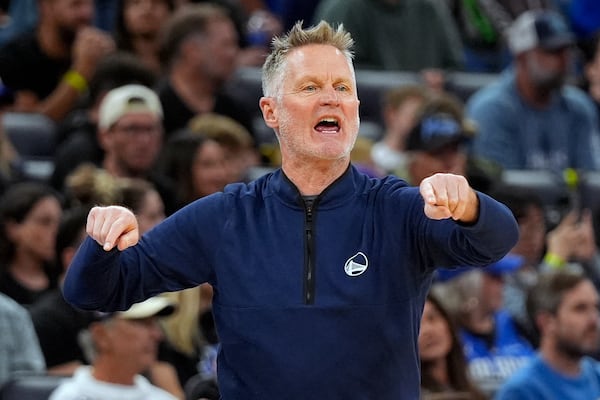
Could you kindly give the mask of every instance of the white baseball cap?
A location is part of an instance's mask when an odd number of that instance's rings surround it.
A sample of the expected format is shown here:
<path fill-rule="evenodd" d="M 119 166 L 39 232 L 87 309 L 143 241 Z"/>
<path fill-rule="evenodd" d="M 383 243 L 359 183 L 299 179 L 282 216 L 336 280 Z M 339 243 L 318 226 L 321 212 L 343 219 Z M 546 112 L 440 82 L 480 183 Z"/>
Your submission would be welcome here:
<path fill-rule="evenodd" d="M 508 44 L 511 51 L 515 55 L 538 47 L 547 50 L 556 50 L 573 45 L 575 42 L 575 37 L 564 19 L 559 13 L 548 10 L 531 10 L 523 13 L 517 18 L 509 28 L 507 34 Z"/>
<path fill-rule="evenodd" d="M 163 115 L 162 107 L 159 99 L 156 93 L 148 87 L 137 84 L 131 84 L 122 86 L 109 91 L 104 97 L 100 105 L 98 126 L 103 129 L 108 129 L 118 121 L 123 116 L 130 113 L 141 113 L 145 112 L 150 113 L 162 119 Z"/>
<path fill-rule="evenodd" d="M 138 303 L 133 304 L 130 308 L 124 311 L 112 312 L 108 313 L 104 312 L 97 312 L 96 316 L 98 320 L 105 320 L 110 318 L 133 319 L 143 319 L 153 317 L 158 317 L 170 315 L 176 310 L 176 304 L 171 300 L 163 296 L 155 296 Z"/>

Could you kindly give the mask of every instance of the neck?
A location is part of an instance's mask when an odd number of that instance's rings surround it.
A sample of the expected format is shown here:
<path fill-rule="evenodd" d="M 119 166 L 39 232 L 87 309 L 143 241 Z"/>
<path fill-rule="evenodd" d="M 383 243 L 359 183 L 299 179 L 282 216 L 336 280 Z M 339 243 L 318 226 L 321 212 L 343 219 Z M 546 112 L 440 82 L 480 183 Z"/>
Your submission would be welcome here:
<path fill-rule="evenodd" d="M 316 162 L 308 162 L 300 160 L 292 161 L 286 161 L 282 162 L 282 168 L 286 175 L 294 184 L 298 189 L 302 195 L 308 196 L 313 195 L 318 195 L 321 193 L 345 172 L 349 164 L 349 158 L 345 158 L 337 160 L 323 160 Z"/>
<path fill-rule="evenodd" d="M 495 325 L 494 312 L 487 311 L 482 309 L 482 307 L 478 307 L 478 308 L 472 311 L 468 323 L 468 329 L 472 332 L 476 334 L 485 335 L 492 333 L 495 329 Z"/>
<path fill-rule="evenodd" d="M 566 354 L 558 349 L 556 343 L 550 338 L 542 338 L 540 345 L 540 353 L 543 359 L 555 370 L 566 376 L 576 376 L 580 374 L 581 370 L 580 366 L 581 358 L 579 357 L 573 357 Z"/>
<path fill-rule="evenodd" d="M 444 386 L 449 386 L 450 382 L 449 381 L 448 371 L 446 362 L 444 358 L 439 358 L 439 359 L 428 361 L 428 369 L 431 376 L 435 381 Z"/>
<path fill-rule="evenodd" d="M 99 381 L 122 385 L 130 386 L 134 385 L 135 379 L 137 372 L 121 360 L 113 360 L 101 355 L 99 355 L 95 361 L 92 372 L 92 376 Z"/>
<path fill-rule="evenodd" d="M 14 279 L 27 288 L 35 290 L 39 290 L 47 288 L 49 284 L 49 280 L 44 269 L 44 263 L 40 259 L 28 254 L 17 253 L 9 266 L 10 272 Z"/>
<path fill-rule="evenodd" d="M 131 45 L 135 54 L 141 59 L 146 66 L 150 68 L 153 72 L 158 73 L 160 72 L 162 67 L 158 55 L 158 44 L 155 36 L 137 36 L 132 39 Z"/>
<path fill-rule="evenodd" d="M 190 108 L 197 112 L 209 112 L 213 110 L 214 106 L 214 99 L 215 93 L 218 89 L 216 84 L 208 79 L 202 77 L 196 72 L 185 66 L 174 67 L 173 71 L 170 75 L 170 81 L 175 91 L 186 104 Z"/>

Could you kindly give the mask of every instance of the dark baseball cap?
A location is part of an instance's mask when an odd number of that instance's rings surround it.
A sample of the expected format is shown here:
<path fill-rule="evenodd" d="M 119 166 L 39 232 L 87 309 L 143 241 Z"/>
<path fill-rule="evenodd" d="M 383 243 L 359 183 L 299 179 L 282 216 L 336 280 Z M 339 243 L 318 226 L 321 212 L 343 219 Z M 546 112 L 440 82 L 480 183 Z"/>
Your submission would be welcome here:
<path fill-rule="evenodd" d="M 513 54 L 518 54 L 535 48 L 539 48 L 550 51 L 558 50 L 575 44 L 576 38 L 563 17 L 558 12 L 547 10 L 531 10 L 523 13 L 515 20 L 508 30 L 508 44 Z"/>
<path fill-rule="evenodd" d="M 406 146 L 406 151 L 419 151 L 434 152 L 443 148 L 448 145 L 464 142 L 472 136 L 472 132 L 466 131 L 464 121 L 460 121 L 450 113 L 440 112 L 430 114 L 424 115 L 413 128 L 407 137 Z"/>

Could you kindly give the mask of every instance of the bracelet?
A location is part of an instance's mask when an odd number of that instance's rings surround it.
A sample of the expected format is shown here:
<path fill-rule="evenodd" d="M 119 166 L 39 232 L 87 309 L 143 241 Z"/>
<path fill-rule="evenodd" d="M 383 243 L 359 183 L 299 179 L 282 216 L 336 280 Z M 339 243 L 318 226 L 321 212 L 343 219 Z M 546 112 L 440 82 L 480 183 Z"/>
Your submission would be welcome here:
<path fill-rule="evenodd" d="M 546 253 L 546 254 L 544 258 L 544 262 L 551 267 L 556 269 L 564 267 L 566 263 L 564 259 L 556 254 L 552 253 Z"/>
<path fill-rule="evenodd" d="M 85 92 L 88 88 L 88 84 L 86 78 L 78 72 L 74 70 L 69 70 L 63 75 L 62 81 L 77 91 L 81 93 Z"/>

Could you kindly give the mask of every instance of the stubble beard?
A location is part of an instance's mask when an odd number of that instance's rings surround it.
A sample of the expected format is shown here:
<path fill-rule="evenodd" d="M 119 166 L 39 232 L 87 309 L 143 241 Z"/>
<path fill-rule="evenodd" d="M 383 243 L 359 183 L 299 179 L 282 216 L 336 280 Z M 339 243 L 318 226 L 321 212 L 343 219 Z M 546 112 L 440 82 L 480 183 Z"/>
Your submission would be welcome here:
<path fill-rule="evenodd" d="M 531 80 L 537 89 L 538 90 L 545 93 L 550 93 L 561 88 L 564 84 L 566 79 L 566 74 L 559 71 L 545 71 L 534 59 L 528 59 L 527 66 Z"/>
<path fill-rule="evenodd" d="M 585 356 L 589 356 L 594 354 L 598 351 L 599 347 L 598 345 L 590 346 L 580 345 L 581 341 L 577 341 L 560 336 L 556 338 L 556 347 L 558 352 L 564 356 L 574 361 L 578 361 Z"/>
<path fill-rule="evenodd" d="M 303 124 L 294 121 L 288 113 L 281 113 L 279 117 L 279 129 L 278 138 L 281 146 L 289 149 L 290 153 L 307 157 L 324 160 L 328 159 L 333 161 L 349 157 L 358 135 L 356 134 L 351 142 L 347 144 L 346 148 L 340 151 L 338 145 L 334 147 L 312 143 L 306 143 L 305 140 L 310 140 L 307 136 L 303 136 L 301 132 L 297 128 Z M 301 140 L 296 139 L 301 138 Z"/>

